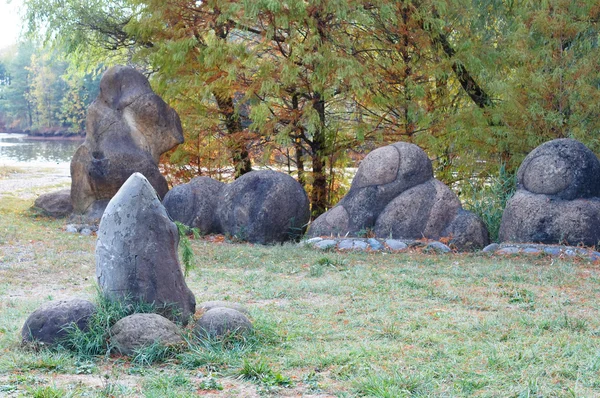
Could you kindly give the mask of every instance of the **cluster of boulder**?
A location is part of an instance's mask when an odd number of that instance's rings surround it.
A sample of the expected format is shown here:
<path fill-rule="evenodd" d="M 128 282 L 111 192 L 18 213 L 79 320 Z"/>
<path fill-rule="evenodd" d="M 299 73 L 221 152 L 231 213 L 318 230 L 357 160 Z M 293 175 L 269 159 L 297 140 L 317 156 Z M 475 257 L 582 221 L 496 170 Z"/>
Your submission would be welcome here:
<path fill-rule="evenodd" d="M 196 312 L 196 298 L 185 282 L 177 254 L 179 238 L 177 227 L 170 218 L 150 182 L 141 173 L 134 173 L 125 183 L 109 203 L 99 225 L 96 252 L 96 275 L 101 292 L 107 299 L 120 302 L 127 306 L 142 303 L 151 304 L 156 313 L 150 314 L 134 314 L 117 321 L 108 332 L 113 348 L 126 355 L 131 355 L 137 348 L 157 343 L 167 345 L 183 342 L 181 328 L 174 323 L 185 326 L 193 317 Z M 65 339 L 69 327 L 75 326 L 84 332 L 87 328 L 89 319 L 96 311 L 96 306 L 87 300 L 73 299 L 46 304 L 32 313 L 26 321 L 22 330 L 23 343 L 35 342 L 51 345 L 59 343 Z M 253 328 L 243 307 L 221 302 L 209 302 L 199 306 L 206 312 L 195 322 L 194 329 L 197 335 L 223 336 L 229 333 L 245 333 Z"/>
<path fill-rule="evenodd" d="M 93 233 L 109 202 L 129 177 L 136 172 L 143 174 L 166 207 L 164 216 L 199 230 L 203 234 L 220 233 L 234 236 L 241 240 L 263 244 L 276 243 L 299 238 L 308 225 L 310 214 L 308 197 L 301 185 L 287 174 L 268 170 L 250 172 L 228 184 L 205 177 L 198 177 L 169 191 L 166 180 L 158 171 L 159 156 L 184 141 L 178 114 L 153 92 L 147 79 L 132 67 L 116 66 L 106 72 L 101 81 L 99 95 L 89 108 L 86 124 L 86 140 L 77 150 L 71 162 L 72 189 L 40 196 L 34 205 L 52 216 L 72 215 L 73 222 L 67 229 L 87 234 Z M 488 230 L 476 215 L 463 209 L 458 197 L 443 183 L 434 178 L 432 164 L 424 151 L 414 144 L 400 142 L 374 150 L 362 161 L 348 193 L 338 204 L 312 222 L 307 233 L 308 237 L 348 238 L 366 236 L 391 240 L 437 240 L 458 251 L 481 249 L 489 244 Z M 500 242 L 523 242 L 595 245 L 600 241 L 600 161 L 590 150 L 576 140 L 560 139 L 542 144 L 526 157 L 518 172 L 518 190 L 506 207 L 500 230 Z M 132 256 L 160 257 L 164 255 L 158 248 L 144 248 Z M 140 220 L 140 225 L 131 227 L 147 229 L 157 220 Z M 115 237 L 108 247 L 99 247 L 99 252 L 124 244 Z M 113 208 L 106 217 L 120 221 L 120 215 Z"/>
<path fill-rule="evenodd" d="M 271 170 L 248 172 L 231 183 L 226 184 L 207 177 L 196 177 L 186 184 L 178 185 L 168 192 L 163 202 L 169 214 L 173 219 L 193 228 L 198 228 L 201 234 L 221 233 L 236 237 L 242 240 L 261 244 L 278 243 L 299 238 L 303 234 L 310 217 L 309 200 L 304 188 L 289 175 Z"/>
<path fill-rule="evenodd" d="M 308 231 L 308 237 L 329 236 L 357 236 L 367 231 L 380 238 L 433 239 L 448 238 L 450 244 L 459 250 L 470 250 L 483 247 L 489 243 L 488 231 L 480 219 L 472 213 L 463 209 L 457 196 L 445 185 L 433 177 L 432 163 L 423 150 L 413 144 L 400 142 L 372 151 L 361 163 L 347 195 L 334 207 L 314 220 Z"/>
<path fill-rule="evenodd" d="M 179 231 L 173 219 L 197 229 L 203 234 L 223 233 L 251 242 L 266 244 L 296 239 L 302 235 L 310 217 L 308 197 L 301 185 L 288 175 L 273 171 L 253 171 L 228 184 L 205 177 L 199 177 L 170 191 L 158 168 L 159 156 L 183 141 L 181 124 L 175 111 L 153 92 L 146 78 L 132 68 L 118 66 L 108 70 L 101 80 L 100 94 L 88 110 L 86 139 L 71 162 L 72 188 L 39 197 L 36 205 L 55 217 L 73 214 L 80 223 L 69 226 L 75 231 L 97 231 L 96 276 L 103 296 L 126 304 L 151 303 L 156 314 L 134 314 L 117 321 L 109 332 L 112 345 L 123 354 L 131 354 L 141 347 L 158 342 L 167 345 L 183 343 L 181 328 L 196 316 L 196 298 L 186 284 L 178 258 Z M 463 209 L 458 198 L 446 185 L 434 178 L 432 164 L 423 150 L 412 144 L 399 142 L 373 151 L 362 161 L 348 193 L 337 205 L 313 221 L 308 231 L 309 243 L 321 248 L 335 247 L 341 250 L 403 250 L 427 239 L 424 249 L 439 252 L 480 249 L 489 244 L 488 231 L 477 215 Z M 590 150 L 576 140 L 560 139 L 543 144 L 526 157 L 518 172 L 518 190 L 506 206 L 500 230 L 500 240 L 512 244 L 488 246 L 487 251 L 524 252 L 551 252 L 541 247 L 518 246 L 518 242 L 557 243 L 595 246 L 600 239 L 600 161 Z M 73 299 L 46 304 L 31 314 L 22 329 L 22 341 L 52 345 L 63 341 L 70 326 L 85 330 L 97 310 L 94 304 L 85 300 Z M 200 305 L 204 312 L 194 323 L 195 333 L 221 336 L 228 333 L 241 333 L 253 329 L 243 306 L 220 302 L 208 302 Z M 98 228 L 85 226 L 101 220 Z M 598 260 L 600 253 L 595 252 L 590 255 Z"/>

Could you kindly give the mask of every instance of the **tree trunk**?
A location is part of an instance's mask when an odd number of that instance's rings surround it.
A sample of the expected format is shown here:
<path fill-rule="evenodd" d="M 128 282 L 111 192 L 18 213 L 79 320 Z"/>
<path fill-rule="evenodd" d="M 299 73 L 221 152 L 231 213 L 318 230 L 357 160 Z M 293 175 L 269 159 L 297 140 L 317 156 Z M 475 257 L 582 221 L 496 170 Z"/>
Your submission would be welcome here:
<path fill-rule="evenodd" d="M 248 172 L 252 171 L 249 154 L 246 148 L 244 139 L 242 135 L 243 131 L 241 123 L 234 110 L 233 99 L 229 96 L 225 98 L 221 97 L 215 93 L 214 93 L 220 113 L 224 116 L 228 134 L 227 145 L 231 153 L 234 169 L 234 178 L 238 178 Z"/>
<path fill-rule="evenodd" d="M 312 170 L 313 178 L 311 198 L 311 212 L 314 219 L 327 210 L 327 182 L 324 157 L 325 143 L 325 102 L 321 97 L 320 93 L 316 93 L 313 99 L 313 107 L 318 113 L 320 120 L 320 125 L 316 132 L 311 144 L 312 154 Z"/>

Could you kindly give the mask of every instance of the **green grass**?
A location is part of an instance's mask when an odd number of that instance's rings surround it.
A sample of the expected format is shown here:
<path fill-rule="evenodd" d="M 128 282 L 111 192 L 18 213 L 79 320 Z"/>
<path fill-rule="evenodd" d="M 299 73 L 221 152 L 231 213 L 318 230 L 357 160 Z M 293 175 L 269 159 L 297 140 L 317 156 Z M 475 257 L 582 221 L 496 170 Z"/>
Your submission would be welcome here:
<path fill-rule="evenodd" d="M 75 350 L 35 351 L 22 348 L 19 339 L 20 329 L 28 315 L 43 302 L 74 296 L 95 299 L 94 238 L 62 232 L 63 222 L 30 215 L 26 204 L 9 200 L 0 202 L 0 395 L 17 396 L 181 397 L 196 396 L 200 390 L 218 396 L 299 396 L 317 394 L 338 396 L 413 397 L 525 397 L 529 396 L 582 397 L 600 396 L 600 268 L 581 259 L 566 260 L 542 256 L 491 257 L 478 254 L 446 255 L 322 252 L 293 245 L 273 246 L 210 242 L 204 239 L 190 239 L 196 260 L 186 280 L 199 302 L 211 300 L 237 301 L 249 308 L 255 329 L 250 335 L 217 339 L 196 339 L 189 336 L 186 348 L 166 353 L 153 346 L 132 359 L 106 353 L 105 327 L 98 323 L 100 349 L 93 338 L 77 340 Z"/>

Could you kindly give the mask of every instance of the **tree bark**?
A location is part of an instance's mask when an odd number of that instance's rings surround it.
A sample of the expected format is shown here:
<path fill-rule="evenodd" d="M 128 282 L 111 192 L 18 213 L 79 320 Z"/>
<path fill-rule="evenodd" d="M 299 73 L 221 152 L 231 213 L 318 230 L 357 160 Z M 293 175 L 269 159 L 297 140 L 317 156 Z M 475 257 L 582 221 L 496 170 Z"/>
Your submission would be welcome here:
<path fill-rule="evenodd" d="M 238 178 L 244 174 L 252 171 L 250 157 L 245 145 L 245 142 L 242 136 L 243 131 L 240 119 L 235 115 L 233 100 L 230 96 L 224 98 L 214 93 L 219 110 L 225 119 L 225 124 L 228 134 L 227 145 L 231 153 L 234 170 L 234 178 Z"/>
<path fill-rule="evenodd" d="M 313 98 L 313 108 L 318 113 L 320 121 L 320 125 L 315 134 L 311 143 L 312 155 L 312 167 L 313 179 L 311 197 L 311 212 L 314 219 L 327 210 L 327 182 L 324 157 L 325 144 L 325 103 L 320 93 L 316 93 Z"/>

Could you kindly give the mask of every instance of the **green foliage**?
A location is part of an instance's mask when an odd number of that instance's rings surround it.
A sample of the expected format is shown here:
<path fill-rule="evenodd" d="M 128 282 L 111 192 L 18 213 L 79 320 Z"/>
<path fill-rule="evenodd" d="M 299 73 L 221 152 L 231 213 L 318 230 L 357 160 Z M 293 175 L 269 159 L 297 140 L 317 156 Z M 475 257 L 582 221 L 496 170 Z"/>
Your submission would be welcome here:
<path fill-rule="evenodd" d="M 177 227 L 180 240 L 179 241 L 179 247 L 181 251 L 182 259 L 184 266 L 184 276 L 187 277 L 190 271 L 194 268 L 195 264 L 195 259 L 193 250 L 188 235 L 190 235 L 197 239 L 201 236 L 198 229 L 189 227 L 180 222 L 174 221 Z"/>
<path fill-rule="evenodd" d="M 345 188 L 340 170 L 381 144 L 405 140 L 423 146 L 434 162 L 436 177 L 449 184 L 473 178 L 484 180 L 502 164 L 511 174 L 530 150 L 548 139 L 567 137 L 579 139 L 597 153 L 600 149 L 596 136 L 600 128 L 600 48 L 598 41 L 600 10 L 595 0 L 568 1 L 560 0 L 535 1 L 375 0 L 366 5 L 346 0 L 335 0 L 279 3 L 268 1 L 204 1 L 195 3 L 142 0 L 99 1 L 91 3 L 80 0 L 54 1 L 26 0 L 27 19 L 32 31 L 44 25 L 47 40 L 66 49 L 72 63 L 91 59 L 109 65 L 117 59 L 148 71 L 154 88 L 180 113 L 187 141 L 169 156 L 169 171 L 181 180 L 201 174 L 225 180 L 250 170 L 251 162 L 277 166 L 297 176 L 308 192 L 315 217 L 336 202 Z M 21 107 L 19 120 L 27 121 L 28 109 Z M 71 91 L 69 103 L 82 102 Z M 30 126 L 35 115 L 29 112 Z M 48 117 L 40 112 L 42 123 Z"/>
<path fill-rule="evenodd" d="M 80 330 L 76 325 L 71 326 L 68 330 L 67 338 L 62 342 L 62 346 L 67 349 L 74 352 L 77 357 L 84 359 L 96 356 L 109 355 L 112 348 L 109 342 L 110 332 L 111 327 L 119 320 L 134 313 L 153 313 L 157 311 L 153 305 L 141 302 L 130 303 L 125 300 L 121 301 L 112 300 L 104 296 L 98 289 L 96 301 L 96 312 L 88 319 L 88 330 Z M 141 355 L 140 360 L 144 357 Z"/>
<path fill-rule="evenodd" d="M 165 345 L 159 342 L 156 342 L 148 346 L 141 347 L 135 350 L 132 360 L 132 363 L 142 366 L 148 366 L 158 362 L 162 362 L 170 358 L 174 357 L 181 347 L 173 345 Z"/>
<path fill-rule="evenodd" d="M 289 387 L 293 384 L 290 378 L 273 371 L 269 365 L 264 360 L 259 360 L 255 362 L 252 362 L 245 360 L 239 372 L 239 377 L 243 379 L 260 383 L 269 386 L 276 386 Z"/>
<path fill-rule="evenodd" d="M 66 390 L 60 388 L 48 386 L 28 387 L 27 390 L 28 396 L 35 398 L 62 398 L 68 395 L 67 394 Z"/>
<path fill-rule="evenodd" d="M 212 376 L 208 376 L 208 377 L 203 378 L 200 384 L 199 383 L 199 388 L 202 390 L 215 390 L 219 391 L 223 390 L 223 386 L 214 378 Z"/>
<path fill-rule="evenodd" d="M 490 235 L 490 239 L 493 243 L 498 241 L 498 235 L 504 210 L 508 201 L 512 196 L 516 190 L 517 184 L 516 172 L 508 172 L 502 164 L 497 175 L 482 179 L 476 184 L 470 181 L 470 186 L 465 189 L 463 193 L 463 198 L 466 208 L 480 217 L 486 226 Z"/>
<path fill-rule="evenodd" d="M 0 89 L 0 128 L 22 130 L 38 130 L 43 133 L 69 129 L 73 134 L 82 134 L 85 129 L 85 117 L 87 108 L 97 94 L 99 87 L 99 78 L 97 73 L 86 73 L 78 72 L 69 67 L 62 48 L 49 49 L 40 47 L 32 42 L 22 42 L 0 55 L 2 70 Z"/>

